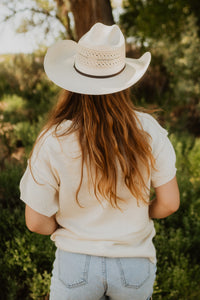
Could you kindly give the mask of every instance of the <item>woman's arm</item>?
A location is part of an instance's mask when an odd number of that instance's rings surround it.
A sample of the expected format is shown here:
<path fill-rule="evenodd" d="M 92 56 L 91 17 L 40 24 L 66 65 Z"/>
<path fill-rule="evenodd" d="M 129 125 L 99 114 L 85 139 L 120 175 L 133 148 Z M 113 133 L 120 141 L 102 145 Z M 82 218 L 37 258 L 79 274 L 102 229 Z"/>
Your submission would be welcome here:
<path fill-rule="evenodd" d="M 152 202 L 149 207 L 149 214 L 150 218 L 158 218 L 158 219 L 167 217 L 177 211 L 180 205 L 180 197 L 179 190 L 176 178 L 175 176 L 172 180 L 165 184 L 156 188 L 155 189 L 156 197 Z"/>
<path fill-rule="evenodd" d="M 26 224 L 29 230 L 33 232 L 45 235 L 51 235 L 58 227 L 58 225 L 55 218 L 55 215 L 51 217 L 48 217 L 41 214 L 37 212 L 31 208 L 27 205 L 26 204 L 25 212 L 25 216 Z"/>

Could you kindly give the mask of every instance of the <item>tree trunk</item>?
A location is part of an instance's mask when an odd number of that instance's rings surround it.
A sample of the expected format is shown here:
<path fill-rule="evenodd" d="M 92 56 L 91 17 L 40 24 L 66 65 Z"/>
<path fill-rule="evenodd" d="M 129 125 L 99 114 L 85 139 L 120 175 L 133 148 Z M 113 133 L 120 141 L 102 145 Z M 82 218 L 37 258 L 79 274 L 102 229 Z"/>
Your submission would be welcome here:
<path fill-rule="evenodd" d="M 69 7 L 69 1 L 63 0 L 53 0 L 56 2 L 57 6 L 56 17 L 62 24 L 66 29 L 67 37 L 70 39 L 74 40 L 74 36 L 72 30 L 70 22 L 69 13 L 70 8 Z"/>
<path fill-rule="evenodd" d="M 107 25 L 111 25 L 115 23 L 114 22 L 110 0 L 69 0 L 70 4 L 70 9 L 73 14 L 75 23 L 76 37 L 77 41 L 78 40 L 97 22 L 101 22 Z"/>

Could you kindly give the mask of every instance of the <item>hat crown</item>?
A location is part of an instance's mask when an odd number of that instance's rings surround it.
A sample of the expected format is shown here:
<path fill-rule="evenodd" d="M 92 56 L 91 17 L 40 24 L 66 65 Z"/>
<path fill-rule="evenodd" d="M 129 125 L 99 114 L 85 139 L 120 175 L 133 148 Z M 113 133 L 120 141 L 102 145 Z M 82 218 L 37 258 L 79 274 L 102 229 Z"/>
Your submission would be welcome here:
<path fill-rule="evenodd" d="M 98 49 L 105 48 L 111 49 L 117 47 L 119 47 L 125 44 L 124 36 L 123 35 L 121 31 L 117 25 L 108 26 L 101 23 L 97 23 L 79 40 L 79 44 L 80 44 L 84 46 L 94 48 L 98 47 Z"/>
<path fill-rule="evenodd" d="M 111 76 L 119 72 L 124 68 L 125 64 L 125 42 L 124 37 L 121 31 L 117 25 L 108 26 L 100 23 L 96 23 L 78 42 L 78 48 L 77 53 L 75 57 L 75 68 L 86 75 L 93 76 L 102 77 L 107 76 Z"/>

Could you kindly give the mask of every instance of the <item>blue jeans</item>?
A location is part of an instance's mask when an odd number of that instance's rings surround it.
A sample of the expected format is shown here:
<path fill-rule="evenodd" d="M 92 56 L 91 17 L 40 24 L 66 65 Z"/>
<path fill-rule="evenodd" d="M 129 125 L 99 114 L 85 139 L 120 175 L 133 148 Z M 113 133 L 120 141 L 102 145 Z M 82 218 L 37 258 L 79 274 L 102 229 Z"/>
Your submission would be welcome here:
<path fill-rule="evenodd" d="M 86 255 L 84 254 L 71 253 L 57 249 L 54 264 L 50 292 L 50 300 L 101 300 L 105 299 L 114 300 L 149 300 L 153 292 L 153 286 L 155 278 L 156 266 L 147 258 L 112 258 Z"/>

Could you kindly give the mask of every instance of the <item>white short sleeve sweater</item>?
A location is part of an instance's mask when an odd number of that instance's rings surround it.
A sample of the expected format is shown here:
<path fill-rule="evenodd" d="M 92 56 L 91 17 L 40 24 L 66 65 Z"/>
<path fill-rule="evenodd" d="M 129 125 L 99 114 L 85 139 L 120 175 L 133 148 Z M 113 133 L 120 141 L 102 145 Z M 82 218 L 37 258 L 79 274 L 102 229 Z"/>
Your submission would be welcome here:
<path fill-rule="evenodd" d="M 67 135 L 58 139 L 53 134 L 51 129 L 35 147 L 31 162 L 32 170 L 30 172 L 29 164 L 20 182 L 21 199 L 34 210 L 44 215 L 49 216 L 56 214 L 57 221 L 61 227 L 52 234 L 51 238 L 55 243 L 58 248 L 71 252 L 82 253 L 99 256 L 118 257 L 147 257 L 155 263 L 156 257 L 155 249 L 152 240 L 155 234 L 154 225 L 148 214 L 148 206 L 142 204 L 138 207 L 136 199 L 132 195 L 123 182 L 123 178 L 119 173 L 117 187 L 118 194 L 127 201 L 120 204 L 121 210 L 114 208 L 105 200 L 101 198 L 102 204 L 97 200 L 92 189 L 86 168 L 83 169 L 83 180 L 79 194 L 79 201 L 82 207 L 79 206 L 75 200 L 77 188 L 80 182 L 81 174 L 81 154 L 79 145 L 75 134 Z M 174 150 L 167 136 L 167 131 L 161 127 L 155 119 L 148 114 L 136 112 L 138 117 L 144 130 L 151 136 L 151 141 L 152 153 L 156 160 L 156 171 L 152 169 L 151 178 L 144 177 L 147 181 L 147 186 L 157 187 L 166 183 L 173 179 L 176 173 L 175 163 L 176 159 Z M 60 126 L 60 130 L 66 129 L 69 125 L 71 121 L 65 121 Z"/>

